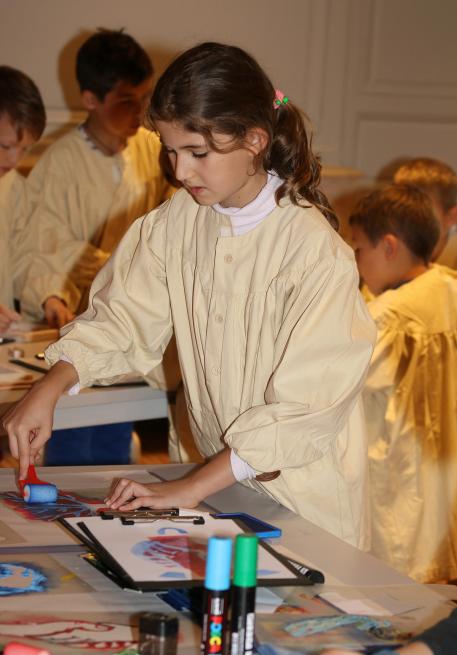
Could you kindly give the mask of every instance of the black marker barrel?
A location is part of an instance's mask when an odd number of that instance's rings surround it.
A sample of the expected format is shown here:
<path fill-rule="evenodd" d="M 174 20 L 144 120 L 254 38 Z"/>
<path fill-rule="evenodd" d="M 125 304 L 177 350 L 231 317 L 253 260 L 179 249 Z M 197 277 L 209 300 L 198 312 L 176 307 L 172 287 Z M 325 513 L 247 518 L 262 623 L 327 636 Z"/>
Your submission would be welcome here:
<path fill-rule="evenodd" d="M 230 577 L 232 542 L 230 538 L 216 537 L 211 537 L 208 542 L 205 582 L 205 594 L 203 612 L 203 623 L 201 647 L 202 655 L 216 655 L 225 653 L 225 646 L 227 626 L 227 616 L 230 581 Z"/>
<path fill-rule="evenodd" d="M 230 655 L 252 655 L 254 648 L 255 608 L 257 568 L 258 538 L 254 535 L 237 535 L 235 543 L 234 577 L 232 590 L 231 639 Z"/>

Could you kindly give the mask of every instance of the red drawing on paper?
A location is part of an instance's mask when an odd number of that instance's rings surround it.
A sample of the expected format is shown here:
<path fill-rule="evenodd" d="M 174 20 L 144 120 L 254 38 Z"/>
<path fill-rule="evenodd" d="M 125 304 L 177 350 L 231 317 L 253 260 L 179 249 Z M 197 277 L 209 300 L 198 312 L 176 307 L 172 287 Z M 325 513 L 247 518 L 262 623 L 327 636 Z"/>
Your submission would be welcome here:
<path fill-rule="evenodd" d="M 77 647 L 81 649 L 91 649 L 99 651 L 116 649 L 121 650 L 138 643 L 133 640 L 131 625 L 124 625 L 113 622 L 97 622 L 82 620 L 59 619 L 55 617 L 42 617 L 30 616 L 26 618 L 9 621 L 0 620 L 0 635 L 4 637 L 21 639 L 26 638 L 40 640 L 54 644 Z"/>
<path fill-rule="evenodd" d="M 173 571 L 178 572 L 183 570 L 191 572 L 192 576 L 196 578 L 201 579 L 205 577 L 207 545 L 207 541 L 198 541 L 187 536 L 181 535 L 172 535 L 170 536 L 157 536 L 151 537 L 146 541 L 142 541 L 136 544 L 132 549 L 133 554 L 153 561 L 165 569 L 164 576 L 167 576 L 167 571 L 174 577 Z"/>

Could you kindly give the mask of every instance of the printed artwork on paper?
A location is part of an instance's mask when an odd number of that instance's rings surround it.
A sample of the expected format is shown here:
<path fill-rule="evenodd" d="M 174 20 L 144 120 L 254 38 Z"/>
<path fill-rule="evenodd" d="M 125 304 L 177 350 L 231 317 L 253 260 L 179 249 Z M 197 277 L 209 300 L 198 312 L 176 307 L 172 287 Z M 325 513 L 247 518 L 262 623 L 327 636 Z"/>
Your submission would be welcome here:
<path fill-rule="evenodd" d="M 93 516 L 97 514 L 97 509 L 103 505 L 102 499 L 80 495 L 74 492 L 66 491 L 59 491 L 58 498 L 55 503 L 40 503 L 30 504 L 25 502 L 19 492 L 14 492 L 10 491 L 0 493 L 0 501 L 7 507 L 15 511 L 28 520 L 53 521 L 58 519 L 70 517 L 82 517 Z"/>
<path fill-rule="evenodd" d="M 0 568 L 0 596 L 15 596 L 27 594 L 41 594 L 51 591 L 55 593 L 78 593 L 92 591 L 91 586 L 84 582 L 74 573 L 58 562 L 56 558 L 45 554 L 24 554 L 22 555 L 1 555 Z"/>
<path fill-rule="evenodd" d="M 72 617 L 67 613 L 56 615 L 45 615 L 26 613 L 19 615 L 15 613 L 3 612 L 0 621 L 0 638 L 5 644 L 10 640 L 30 639 L 55 653 L 59 646 L 66 647 L 62 652 L 70 653 L 93 651 L 108 653 L 117 653 L 137 644 L 138 634 L 136 628 L 132 626 L 130 617 L 126 614 L 119 613 L 85 616 L 76 615 Z"/>

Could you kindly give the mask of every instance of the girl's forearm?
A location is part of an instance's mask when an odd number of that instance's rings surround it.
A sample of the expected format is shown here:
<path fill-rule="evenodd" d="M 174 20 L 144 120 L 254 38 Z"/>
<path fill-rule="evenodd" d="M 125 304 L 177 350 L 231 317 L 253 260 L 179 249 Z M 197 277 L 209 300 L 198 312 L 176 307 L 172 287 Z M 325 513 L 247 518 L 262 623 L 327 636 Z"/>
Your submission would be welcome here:
<path fill-rule="evenodd" d="M 78 373 L 73 365 L 64 361 L 59 361 L 53 365 L 46 375 L 36 384 L 40 386 L 45 387 L 48 393 L 56 398 L 58 398 L 67 391 L 79 381 Z"/>
<path fill-rule="evenodd" d="M 198 496 L 202 499 L 223 489 L 234 484 L 236 480 L 233 474 L 230 459 L 230 449 L 226 448 L 216 455 L 207 463 L 194 472 L 190 474 L 189 478 L 193 485 Z"/>

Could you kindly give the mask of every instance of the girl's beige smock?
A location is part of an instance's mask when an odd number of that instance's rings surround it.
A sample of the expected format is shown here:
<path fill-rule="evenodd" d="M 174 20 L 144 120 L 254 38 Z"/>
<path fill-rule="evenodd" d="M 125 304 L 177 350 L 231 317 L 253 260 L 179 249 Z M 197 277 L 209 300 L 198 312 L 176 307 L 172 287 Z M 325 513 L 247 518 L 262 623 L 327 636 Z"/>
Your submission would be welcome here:
<path fill-rule="evenodd" d="M 374 554 L 388 562 L 395 568 L 425 583 L 457 577 L 457 280 L 457 272 L 435 264 L 425 273 L 397 289 L 385 292 L 369 303 L 369 309 L 378 327 L 378 339 L 363 396 L 368 427 Z"/>
<path fill-rule="evenodd" d="M 198 448 L 206 458 L 221 450 L 226 443 L 258 472 L 282 471 L 274 482 L 247 482 L 315 523 L 354 544 L 367 545 L 366 481 L 367 459 L 365 436 L 358 398 L 375 340 L 375 329 L 357 289 L 358 277 L 352 252 L 315 208 L 301 208 L 288 204 L 271 212 L 256 229 L 237 237 L 220 237 L 221 229 L 230 220 L 208 207 L 200 207 L 183 189 L 163 206 L 136 222 L 93 284 L 88 311 L 65 329 L 66 335 L 46 351 L 52 364 L 64 353 L 75 363 L 83 387 L 96 381 L 106 382 L 133 369 L 146 375 L 160 360 L 174 327 L 192 428 Z"/>

